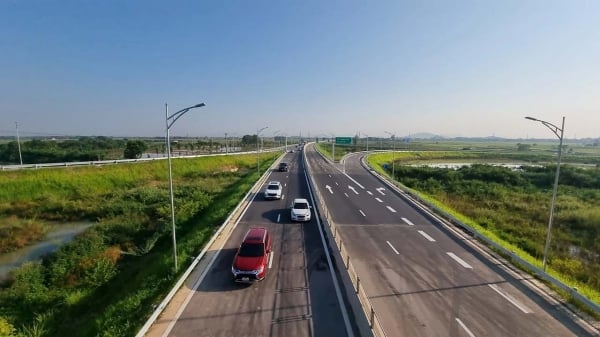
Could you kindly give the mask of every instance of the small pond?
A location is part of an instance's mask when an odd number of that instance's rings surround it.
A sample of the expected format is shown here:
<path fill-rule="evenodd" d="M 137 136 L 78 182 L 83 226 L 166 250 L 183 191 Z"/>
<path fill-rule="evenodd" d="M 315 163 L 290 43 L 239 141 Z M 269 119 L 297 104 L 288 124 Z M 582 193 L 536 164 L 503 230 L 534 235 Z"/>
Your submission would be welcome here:
<path fill-rule="evenodd" d="M 5 278 L 11 270 L 17 268 L 26 262 L 40 259 L 44 255 L 55 251 L 63 244 L 70 241 L 78 234 L 82 232 L 89 227 L 93 225 L 93 223 L 86 222 L 84 223 L 70 223 L 53 226 L 53 229 L 47 234 L 45 239 L 32 245 L 24 247 L 16 251 L 8 253 L 0 254 L 0 279 Z"/>

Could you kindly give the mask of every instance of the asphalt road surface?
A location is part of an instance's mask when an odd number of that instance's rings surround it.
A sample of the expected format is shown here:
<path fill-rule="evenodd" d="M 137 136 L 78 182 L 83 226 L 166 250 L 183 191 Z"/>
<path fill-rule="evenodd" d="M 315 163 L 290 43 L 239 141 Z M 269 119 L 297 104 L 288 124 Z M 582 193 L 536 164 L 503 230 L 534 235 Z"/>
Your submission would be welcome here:
<path fill-rule="evenodd" d="M 173 337 L 194 336 L 290 336 L 317 336 L 340 337 L 349 335 L 342 314 L 343 306 L 338 301 L 315 218 L 305 223 L 291 223 L 289 205 L 294 198 L 310 198 L 301 158 L 303 152 L 287 153 L 283 160 L 290 164 L 289 172 L 272 171 L 267 181 L 276 180 L 283 184 L 283 195 L 281 200 L 264 200 L 262 190 L 256 196 L 236 227 L 199 285 L 188 304 L 184 307 L 168 335 Z M 273 245 L 272 259 L 265 279 L 252 285 L 235 284 L 232 280 L 231 271 L 232 260 L 243 237 L 250 227 L 266 227 L 272 235 Z"/>
<path fill-rule="evenodd" d="M 452 230 L 418 210 L 368 172 L 360 163 L 360 154 L 351 155 L 345 162 L 334 166 L 319 155 L 312 146 L 308 146 L 306 152 L 311 174 L 315 181 L 347 250 L 369 298 L 388 336 L 462 336 L 466 337 L 485 336 L 522 336 L 526 337 L 545 336 L 599 336 L 575 322 L 563 305 L 532 290 L 530 277 L 517 274 L 470 242 L 471 237 L 455 235 Z"/>

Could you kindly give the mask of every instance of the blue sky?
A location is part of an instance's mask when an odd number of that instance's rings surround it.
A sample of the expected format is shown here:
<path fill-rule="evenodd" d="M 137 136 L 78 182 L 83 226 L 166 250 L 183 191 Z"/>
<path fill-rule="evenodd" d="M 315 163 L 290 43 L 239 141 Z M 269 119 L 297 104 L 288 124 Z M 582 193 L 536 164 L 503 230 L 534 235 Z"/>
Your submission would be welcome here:
<path fill-rule="evenodd" d="M 30 1 L 2 0 L 0 8 L 0 135 L 14 135 L 16 121 L 23 136 L 45 135 L 165 136 L 165 102 L 172 112 L 204 101 L 206 107 L 190 111 L 170 129 L 175 136 L 215 136 L 252 134 L 267 125 L 264 135 L 352 135 L 387 136 L 385 130 L 402 136 L 423 132 L 464 137 L 554 138 L 548 128 L 523 118 L 529 115 L 558 124 L 566 115 L 565 138 L 600 137 L 600 1 L 292 1 Z"/>

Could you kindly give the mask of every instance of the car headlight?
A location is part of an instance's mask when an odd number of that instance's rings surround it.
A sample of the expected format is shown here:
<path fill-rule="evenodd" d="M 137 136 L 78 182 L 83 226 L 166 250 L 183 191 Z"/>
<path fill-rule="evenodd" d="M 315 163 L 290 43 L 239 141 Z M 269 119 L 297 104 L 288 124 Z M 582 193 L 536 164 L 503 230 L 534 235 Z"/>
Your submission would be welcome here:
<path fill-rule="evenodd" d="M 262 265 L 257 269 L 252 272 L 256 274 L 261 274 L 264 270 L 264 265 Z"/>

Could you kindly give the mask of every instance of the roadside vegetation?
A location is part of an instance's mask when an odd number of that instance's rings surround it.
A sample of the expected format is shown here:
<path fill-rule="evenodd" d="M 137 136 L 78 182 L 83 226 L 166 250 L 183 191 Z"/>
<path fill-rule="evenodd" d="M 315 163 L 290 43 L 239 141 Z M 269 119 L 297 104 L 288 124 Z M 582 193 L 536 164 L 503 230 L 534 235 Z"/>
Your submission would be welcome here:
<path fill-rule="evenodd" d="M 368 145 L 368 151 L 374 153 L 381 151 L 391 151 L 396 148 L 396 153 L 404 153 L 403 162 L 408 162 L 412 161 L 416 163 L 431 158 L 441 161 L 450 162 L 470 161 L 474 160 L 484 162 L 491 160 L 509 162 L 536 163 L 556 163 L 556 151 L 558 146 L 555 141 L 533 142 L 535 141 L 521 142 L 511 140 L 493 141 L 441 140 L 413 140 L 409 142 L 393 142 L 389 139 L 370 138 Z M 590 140 L 583 142 L 570 142 L 563 145 L 563 161 L 574 164 L 600 167 L 600 140 Z M 340 161 L 344 155 L 355 152 L 367 152 L 367 144 L 366 139 L 355 139 L 352 145 L 335 145 L 335 162 Z M 332 153 L 332 142 L 320 140 L 317 144 L 317 150 L 331 159 Z M 392 156 L 390 152 L 388 162 L 391 162 Z"/>
<path fill-rule="evenodd" d="M 367 160 L 375 169 L 389 176 L 392 170 L 392 157 L 395 161 L 395 180 L 458 217 L 462 221 L 475 228 L 493 240 L 518 253 L 521 257 L 535 265 L 541 266 L 548 221 L 551 193 L 555 176 L 556 164 L 524 165 L 517 169 L 484 164 L 490 162 L 532 163 L 551 162 L 557 154 L 540 152 L 527 154 L 490 152 L 478 154 L 460 151 L 435 151 L 431 152 L 407 152 L 371 154 Z M 600 159 L 597 152 L 590 155 L 572 153 L 565 156 L 567 164 L 563 164 L 561 168 L 557 201 L 548 264 L 548 272 L 578 290 L 596 303 L 600 303 L 600 205 L 600 169 L 594 164 Z M 429 163 L 448 163 L 453 162 L 475 164 L 455 169 L 424 166 Z M 592 165 L 582 166 L 584 162 Z"/>
<path fill-rule="evenodd" d="M 0 250 L 7 251 L 17 248 L 8 238 L 26 244 L 42 239 L 47 231 L 60 222 L 84 221 L 97 223 L 40 262 L 30 262 L 13 271 L 0 287 L 0 332 L 5 336 L 133 336 L 218 227 L 257 180 L 256 154 L 248 155 L 220 156 L 173 160 L 173 169 L 179 269 L 175 274 L 172 248 L 167 170 L 167 161 L 161 161 L 89 167 L 9 171 L 0 172 Z M 267 169 L 280 153 L 261 153 L 261 172 Z"/>
<path fill-rule="evenodd" d="M 11 138 L 0 137 L 0 165 L 11 165 L 20 164 L 22 158 L 23 164 L 32 164 L 78 162 L 127 159 L 166 155 L 165 137 L 125 139 L 127 138 L 95 137 L 58 138 L 40 137 L 27 140 L 22 138 L 19 144 Z M 220 138 L 216 137 L 171 137 L 171 151 L 173 156 L 196 155 L 252 151 L 256 151 L 257 135 L 245 135 L 241 137 Z M 260 142 L 263 148 L 282 147 L 285 143 L 286 137 L 261 137 Z M 290 138 L 288 143 L 297 142 L 296 138 Z"/>

